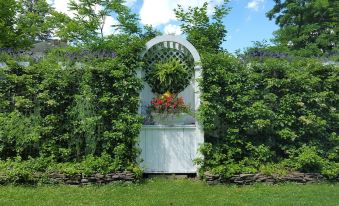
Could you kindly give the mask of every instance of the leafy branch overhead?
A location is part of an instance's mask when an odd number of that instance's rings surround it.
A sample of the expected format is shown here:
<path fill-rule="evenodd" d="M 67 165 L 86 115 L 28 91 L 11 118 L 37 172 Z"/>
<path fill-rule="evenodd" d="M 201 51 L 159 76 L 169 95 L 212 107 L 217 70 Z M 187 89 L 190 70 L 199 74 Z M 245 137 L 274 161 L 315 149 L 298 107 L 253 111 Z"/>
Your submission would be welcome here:
<path fill-rule="evenodd" d="M 229 10 L 227 6 L 228 1 L 225 0 L 221 6 L 216 6 L 210 19 L 208 12 L 208 4 L 209 3 L 205 2 L 202 7 L 190 7 L 186 11 L 182 6 L 178 5 L 177 9 L 174 10 L 176 16 L 181 23 L 181 28 L 187 36 L 187 40 L 191 42 L 198 50 L 200 53 L 207 52 L 212 52 L 221 51 L 224 49 L 220 46 L 225 39 L 227 31 L 223 22 L 223 18 L 228 14 Z"/>
<path fill-rule="evenodd" d="M 123 5 L 124 1 L 118 0 L 103 0 L 83 0 L 77 1 L 71 0 L 69 5 L 70 11 L 74 13 L 74 18 L 68 18 L 67 23 L 64 28 L 60 31 L 59 35 L 64 38 L 77 42 L 91 42 L 104 38 L 104 27 L 106 26 L 115 28 L 116 32 L 132 35 L 133 34 L 141 34 L 141 29 L 139 26 L 139 20 L 137 15 L 132 13 L 129 8 Z M 112 18 L 116 18 L 116 22 L 107 22 L 108 18 Z"/>
<path fill-rule="evenodd" d="M 61 15 L 53 9 L 45 0 L 36 1 L 24 0 L 7 0 L 5 1 L 0 1 L 0 48 L 26 48 L 31 47 L 34 42 L 40 40 L 46 40 L 50 38 L 53 34 L 53 30 L 56 29 L 58 22 L 57 24 L 54 16 Z"/>

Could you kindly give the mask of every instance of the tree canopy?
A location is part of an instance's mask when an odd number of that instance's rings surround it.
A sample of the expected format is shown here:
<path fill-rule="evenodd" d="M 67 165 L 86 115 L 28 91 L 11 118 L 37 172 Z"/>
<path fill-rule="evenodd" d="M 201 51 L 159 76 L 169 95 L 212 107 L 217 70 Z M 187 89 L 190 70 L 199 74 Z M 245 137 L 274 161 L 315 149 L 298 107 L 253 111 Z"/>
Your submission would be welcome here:
<path fill-rule="evenodd" d="M 69 5 L 70 11 L 74 12 L 74 18 L 67 17 L 64 21 L 66 26 L 60 29 L 59 36 L 65 39 L 76 42 L 89 42 L 104 38 L 104 26 L 108 23 L 107 20 L 109 18 L 113 15 L 117 21 L 114 25 L 108 25 L 116 28 L 119 32 L 131 35 L 132 34 L 137 34 L 141 32 L 141 28 L 139 26 L 139 20 L 136 14 L 131 13 L 130 9 L 124 5 L 123 6 L 124 1 L 120 0 L 81 0 L 77 1 L 71 0 Z"/>
<path fill-rule="evenodd" d="M 274 41 L 278 46 L 285 47 L 292 51 L 295 51 L 298 55 L 307 56 L 320 56 L 325 53 L 336 51 L 338 51 L 339 45 L 339 39 L 338 35 L 339 29 L 338 25 L 339 21 L 339 1 L 329 0 L 275 0 L 275 5 L 271 10 L 267 12 L 267 16 L 270 20 L 275 19 L 276 24 L 281 28 L 274 32 Z"/>
<path fill-rule="evenodd" d="M 31 1 L 29 0 L 8 0 L 4 1 L 0 1 L 0 47 L 5 48 L 23 48 L 30 47 L 35 41 L 40 40 L 45 40 L 50 37 L 55 26 L 53 19 L 53 16 L 57 14 L 53 8 L 44 0 Z"/>
<path fill-rule="evenodd" d="M 186 35 L 187 33 L 187 40 L 191 42 L 200 52 L 214 52 L 223 50 L 221 46 L 222 43 L 225 39 L 227 32 L 226 28 L 222 21 L 223 17 L 228 14 L 229 10 L 227 6 L 228 0 L 225 0 L 221 6 L 216 6 L 210 19 L 208 12 L 208 4 L 209 3 L 205 2 L 202 7 L 190 7 L 186 11 L 182 6 L 178 5 L 178 8 L 174 10 L 177 18 L 181 23 L 181 28 Z"/>

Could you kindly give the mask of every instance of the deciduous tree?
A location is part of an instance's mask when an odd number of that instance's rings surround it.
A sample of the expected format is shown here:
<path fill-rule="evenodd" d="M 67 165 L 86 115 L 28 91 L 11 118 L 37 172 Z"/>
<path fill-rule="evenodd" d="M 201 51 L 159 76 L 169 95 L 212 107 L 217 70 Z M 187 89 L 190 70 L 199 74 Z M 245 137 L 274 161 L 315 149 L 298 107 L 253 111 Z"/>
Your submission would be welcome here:
<path fill-rule="evenodd" d="M 53 19 L 55 14 L 57 14 L 53 8 L 44 0 L 35 0 L 37 1 L 23 0 L 16 1 L 14 0 L 7 0 L 5 1 L 0 1 L 0 47 L 11 48 L 15 49 L 20 48 L 26 48 L 31 46 L 35 41 L 48 39 L 52 34 L 53 28 L 55 27 Z"/>
<path fill-rule="evenodd" d="M 338 50 L 339 37 L 338 36 L 339 29 L 338 25 L 339 21 L 339 1 L 331 0 L 275 0 L 275 5 L 267 14 L 267 16 L 270 20 L 275 19 L 276 24 L 281 27 L 274 33 L 275 35 L 274 41 L 277 45 L 287 47 L 293 51 L 297 51 L 297 54 L 305 56 L 322 55 L 322 54 Z"/>
<path fill-rule="evenodd" d="M 221 6 L 216 6 L 211 17 L 209 17 L 208 12 L 208 3 L 204 3 L 202 7 L 190 7 L 186 11 L 182 6 L 178 5 L 178 7 L 175 11 L 176 16 L 181 23 L 181 28 L 186 35 L 187 33 L 187 39 L 201 52 L 215 52 L 223 50 L 221 46 L 222 43 L 225 39 L 227 31 L 223 22 L 223 17 L 228 14 L 229 9 L 227 6 L 228 0 L 225 0 Z"/>

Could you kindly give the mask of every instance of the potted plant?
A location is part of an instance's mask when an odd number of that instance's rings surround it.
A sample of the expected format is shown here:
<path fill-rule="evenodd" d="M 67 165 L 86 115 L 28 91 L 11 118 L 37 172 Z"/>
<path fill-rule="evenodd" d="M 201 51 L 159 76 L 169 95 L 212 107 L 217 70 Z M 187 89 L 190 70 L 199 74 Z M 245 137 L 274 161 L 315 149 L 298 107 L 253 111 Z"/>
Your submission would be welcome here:
<path fill-rule="evenodd" d="M 186 64 L 179 60 L 172 57 L 171 59 L 164 61 L 159 62 L 154 64 L 152 68 L 146 71 L 145 79 L 152 89 L 152 90 L 157 96 L 153 99 L 148 107 L 151 116 L 155 124 L 170 125 L 180 125 L 184 124 L 188 113 L 190 112 L 190 107 L 184 103 L 184 99 L 178 96 L 179 92 L 183 91 L 189 84 L 193 74 L 193 69 Z"/>
<path fill-rule="evenodd" d="M 157 94 L 164 94 L 165 92 L 169 92 L 173 94 L 177 94 L 185 89 L 189 84 L 193 74 L 193 68 L 189 68 L 185 63 L 183 63 L 177 59 L 172 58 L 166 61 L 162 61 L 154 64 L 153 68 L 146 71 L 145 78 L 146 82 L 151 86 L 153 92 Z"/>
<path fill-rule="evenodd" d="M 171 94 L 170 92 L 167 92 L 162 95 L 160 95 L 152 99 L 151 103 L 148 107 L 149 110 L 155 124 L 158 125 L 184 125 L 188 113 L 190 113 L 190 107 L 184 103 L 184 101 L 183 97 L 179 97 L 175 94 Z"/>

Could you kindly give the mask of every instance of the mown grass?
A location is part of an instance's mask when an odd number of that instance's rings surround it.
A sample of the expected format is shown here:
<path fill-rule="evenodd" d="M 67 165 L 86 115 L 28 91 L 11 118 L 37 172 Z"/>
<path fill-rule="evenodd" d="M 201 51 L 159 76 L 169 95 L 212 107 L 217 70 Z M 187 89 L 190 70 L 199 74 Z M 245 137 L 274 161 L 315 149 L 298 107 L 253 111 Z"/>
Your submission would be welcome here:
<path fill-rule="evenodd" d="M 13 205 L 18 206 L 30 205 L 39 206 L 58 205 L 59 206 L 69 205 L 136 205 L 211 205 L 215 206 L 220 205 L 252 205 L 256 206 L 267 205 L 304 205 L 339 206 L 339 184 L 309 184 L 305 185 L 291 184 L 269 185 L 260 184 L 247 186 L 223 185 L 210 186 L 200 181 L 189 180 L 185 179 L 177 180 L 171 180 L 158 178 L 152 179 L 140 184 L 122 185 L 85 186 L 81 187 L 77 186 L 39 186 L 35 187 L 29 186 L 0 186 L 0 205 L 9 206 Z"/>

